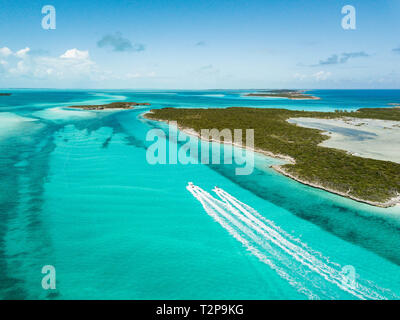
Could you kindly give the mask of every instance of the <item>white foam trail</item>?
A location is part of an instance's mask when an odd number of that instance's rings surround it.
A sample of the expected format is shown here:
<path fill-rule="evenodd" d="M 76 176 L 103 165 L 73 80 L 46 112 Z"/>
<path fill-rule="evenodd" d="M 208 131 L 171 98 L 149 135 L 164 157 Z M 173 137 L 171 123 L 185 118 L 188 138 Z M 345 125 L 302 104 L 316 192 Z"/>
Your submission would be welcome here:
<path fill-rule="evenodd" d="M 304 293 L 310 298 L 318 298 L 318 294 L 307 288 L 311 283 L 314 289 L 325 295 L 327 294 L 326 282 L 331 284 L 359 299 L 385 299 L 385 297 L 372 289 L 369 283 L 368 287 L 361 284 L 359 278 L 355 287 L 345 281 L 340 265 L 332 262 L 320 253 L 313 250 L 299 240 L 293 237 L 261 215 L 254 209 L 235 198 L 218 187 L 213 190 L 221 200 L 215 198 L 202 189 L 190 183 L 187 188 L 202 205 L 208 214 L 246 247 L 250 252 L 277 272 L 281 277 L 285 279 L 299 291 Z M 295 271 L 295 275 L 291 276 L 289 272 Z M 310 271 L 314 281 L 310 281 Z M 375 286 L 380 292 L 385 291 Z M 322 278 L 314 279 L 317 275 Z"/>
<path fill-rule="evenodd" d="M 341 271 L 337 270 L 326 264 L 302 248 L 284 238 L 284 237 L 275 230 L 269 227 L 249 213 L 249 212 L 241 206 L 239 202 L 221 189 L 217 189 L 216 191 L 219 196 L 239 209 L 248 219 L 243 217 L 232 208 L 232 212 L 240 217 L 242 221 L 251 226 L 258 232 L 264 236 L 294 258 L 303 265 L 309 268 L 320 275 L 326 280 L 336 285 L 346 291 L 361 299 L 368 298 L 374 298 L 363 292 L 359 292 L 359 290 L 355 290 L 343 281 L 343 277 Z"/>
<path fill-rule="evenodd" d="M 204 198 L 204 193 L 200 193 L 202 192 L 196 188 L 191 188 L 189 185 L 187 188 L 193 195 L 197 199 L 198 199 L 205 209 L 208 214 L 225 229 L 237 240 L 243 244 L 248 250 L 262 262 L 268 265 L 272 269 L 276 271 L 281 278 L 285 279 L 294 287 L 300 292 L 304 293 L 308 298 L 313 299 L 318 299 L 319 297 L 294 280 L 293 278 L 282 269 L 275 265 L 268 257 L 255 247 L 246 239 L 230 225 L 223 219 L 217 213 L 213 204 L 209 205 L 211 200 Z M 216 201 L 220 200 L 214 199 Z M 204 190 L 201 191 L 205 192 Z"/>

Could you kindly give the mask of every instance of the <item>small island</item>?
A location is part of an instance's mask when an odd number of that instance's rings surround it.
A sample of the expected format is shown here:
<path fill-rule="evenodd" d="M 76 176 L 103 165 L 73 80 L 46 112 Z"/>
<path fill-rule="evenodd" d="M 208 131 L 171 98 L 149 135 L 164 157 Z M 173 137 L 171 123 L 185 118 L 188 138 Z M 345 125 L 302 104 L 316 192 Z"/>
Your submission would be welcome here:
<path fill-rule="evenodd" d="M 113 102 L 113 103 L 101 105 L 82 105 L 70 106 L 67 108 L 72 108 L 88 110 L 117 110 L 132 109 L 136 106 L 150 106 L 150 103 L 146 103 L 126 102 Z"/>
<path fill-rule="evenodd" d="M 318 100 L 321 98 L 307 94 L 304 94 L 305 90 L 294 90 L 283 89 L 279 90 L 267 90 L 253 93 L 249 93 L 244 96 L 253 97 L 262 97 L 281 98 L 286 98 L 292 100 Z"/>
<path fill-rule="evenodd" d="M 13 94 L 9 93 L 0 93 L 0 96 L 10 96 Z"/>
<path fill-rule="evenodd" d="M 303 118 L 324 119 L 340 119 L 348 122 L 353 120 L 353 127 L 357 127 L 360 121 L 366 123 L 378 120 L 389 123 L 396 122 L 390 128 L 395 128 L 400 122 L 400 108 L 364 108 L 350 112 L 343 111 L 325 112 L 298 111 L 283 109 L 270 109 L 234 107 L 224 109 L 179 109 L 173 108 L 155 109 L 144 115 L 148 119 L 162 121 L 176 121 L 179 129 L 187 133 L 198 136 L 202 128 L 231 129 L 254 129 L 254 135 L 255 151 L 286 160 L 286 164 L 272 166 L 276 171 L 304 184 L 331 192 L 357 201 L 380 207 L 389 207 L 400 203 L 400 163 L 396 163 L 394 158 L 380 160 L 358 156 L 347 151 L 326 146 L 322 143 L 331 138 L 324 130 L 309 128 L 290 123 L 289 119 Z M 371 140 L 367 141 L 371 145 Z"/>

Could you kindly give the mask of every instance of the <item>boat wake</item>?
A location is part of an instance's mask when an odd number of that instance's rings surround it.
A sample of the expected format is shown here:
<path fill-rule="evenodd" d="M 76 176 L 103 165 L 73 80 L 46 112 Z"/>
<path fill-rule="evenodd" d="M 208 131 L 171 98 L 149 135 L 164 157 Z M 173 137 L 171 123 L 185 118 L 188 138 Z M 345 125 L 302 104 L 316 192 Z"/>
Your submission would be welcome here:
<path fill-rule="evenodd" d="M 213 190 L 220 199 L 217 199 L 201 188 L 189 182 L 187 189 L 202 205 L 206 212 L 238 241 L 253 255 L 276 272 L 279 276 L 287 281 L 298 291 L 304 294 L 310 299 L 342 299 L 344 292 L 348 298 L 363 299 L 391 299 L 395 296 L 388 290 L 380 288 L 369 281 L 358 278 L 353 279 L 347 275 L 339 264 L 332 262 L 320 253 L 313 250 L 299 240 L 286 232 L 264 217 L 251 207 L 240 201 L 217 186 Z"/>

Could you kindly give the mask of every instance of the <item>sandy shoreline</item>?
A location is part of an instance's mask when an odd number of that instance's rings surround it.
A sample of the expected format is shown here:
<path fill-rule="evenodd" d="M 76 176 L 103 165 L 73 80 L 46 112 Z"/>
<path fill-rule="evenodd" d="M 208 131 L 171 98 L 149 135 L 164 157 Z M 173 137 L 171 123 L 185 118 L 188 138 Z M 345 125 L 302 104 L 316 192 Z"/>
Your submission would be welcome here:
<path fill-rule="evenodd" d="M 350 154 L 355 156 L 385 161 L 400 163 L 400 148 L 396 148 L 396 145 L 400 147 L 400 121 L 354 118 L 326 119 L 310 118 L 299 118 L 291 118 L 287 121 L 298 126 L 323 130 L 323 134 L 330 137 L 318 145 L 325 147 L 339 149 L 346 151 Z"/>
<path fill-rule="evenodd" d="M 289 91 L 273 90 L 269 92 L 250 92 L 243 95 L 245 97 L 250 97 L 271 98 L 279 98 L 293 100 L 319 100 L 322 98 L 305 93 L 309 90 L 297 90 Z"/>
<path fill-rule="evenodd" d="M 306 185 L 336 194 L 356 201 L 374 206 L 385 208 L 392 207 L 396 205 L 400 204 L 400 195 L 389 200 L 385 202 L 377 202 L 361 199 L 348 194 L 343 192 L 328 188 L 321 185 L 306 181 L 294 176 L 286 171 L 283 167 L 275 165 L 272 166 L 272 168 L 278 172 L 296 181 Z"/>
<path fill-rule="evenodd" d="M 124 110 L 128 110 L 135 109 L 135 107 L 140 106 L 150 106 L 150 103 L 146 103 L 128 102 L 122 101 L 124 102 L 114 102 L 106 104 L 92 105 L 72 105 L 67 107 L 67 108 L 83 110 L 92 111 L 114 110 L 117 111 Z"/>
<path fill-rule="evenodd" d="M 250 97 L 263 98 L 279 99 L 298 100 L 321 100 L 321 98 L 320 97 L 304 95 L 303 97 L 292 97 L 276 96 L 272 95 L 254 94 L 250 94 L 252 95 L 247 94 L 242 96 L 246 97 Z"/>
<path fill-rule="evenodd" d="M 384 202 L 376 202 L 358 198 L 343 192 L 325 187 L 321 185 L 307 181 L 301 179 L 285 171 L 285 169 L 280 165 L 272 165 L 270 167 L 279 173 L 285 176 L 305 185 L 326 191 L 359 202 L 378 207 L 387 208 L 395 206 L 400 204 L 400 195 L 389 200 Z M 206 139 L 202 138 L 198 132 L 191 128 L 182 127 L 178 125 L 176 128 L 188 135 L 194 136 L 204 141 L 211 142 L 215 142 L 232 145 L 238 147 L 246 149 L 253 152 L 259 153 L 263 155 L 278 159 L 287 161 L 290 164 L 295 164 L 295 159 L 285 155 L 277 154 L 264 150 L 256 148 L 252 148 L 226 141 L 222 142 L 214 139 Z M 169 124 L 167 120 L 154 119 L 146 117 L 146 114 L 153 113 L 149 111 L 141 115 L 147 120 L 163 122 Z"/>
<path fill-rule="evenodd" d="M 294 100 L 321 100 L 321 98 L 319 97 L 313 96 L 309 96 L 311 97 L 297 98 L 289 98 L 287 99 Z"/>
<path fill-rule="evenodd" d="M 136 108 L 103 108 L 104 109 L 97 108 L 99 109 L 91 108 L 93 109 L 87 108 L 76 107 L 68 106 L 70 107 L 65 107 L 65 109 L 77 110 L 88 111 L 117 111 L 128 110 L 132 110 Z"/>
<path fill-rule="evenodd" d="M 294 159 L 288 156 L 279 154 L 275 154 L 271 152 L 264 150 L 256 148 L 253 148 L 241 145 L 227 141 L 221 141 L 213 139 L 206 139 L 199 134 L 198 132 L 191 128 L 188 128 L 177 125 L 177 129 L 188 135 L 193 136 L 203 141 L 210 142 L 216 142 L 222 144 L 232 145 L 236 147 L 248 150 L 254 152 L 258 153 L 274 158 L 278 159 L 283 160 L 291 164 L 292 164 L 296 163 Z M 173 125 L 168 122 L 168 121 L 149 118 L 145 115 L 152 112 L 150 111 L 143 114 L 143 118 L 147 119 L 147 120 L 163 122 L 169 125 Z"/>

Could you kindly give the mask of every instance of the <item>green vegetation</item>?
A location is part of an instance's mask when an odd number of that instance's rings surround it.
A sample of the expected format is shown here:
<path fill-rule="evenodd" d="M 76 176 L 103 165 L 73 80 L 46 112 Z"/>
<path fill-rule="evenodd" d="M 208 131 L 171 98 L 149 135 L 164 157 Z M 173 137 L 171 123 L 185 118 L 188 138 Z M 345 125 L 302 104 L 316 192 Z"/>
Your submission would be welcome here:
<path fill-rule="evenodd" d="M 323 140 L 330 138 L 322 134 L 320 130 L 300 127 L 286 121 L 287 119 L 297 117 L 332 118 L 354 117 L 358 118 L 392 120 L 400 121 L 400 108 L 360 109 L 354 112 L 317 112 L 295 111 L 283 109 L 267 109 L 234 107 L 225 109 L 179 109 L 169 108 L 152 110 L 152 113 L 146 114 L 147 118 L 164 121 L 169 120 L 177 121 L 179 127 L 192 128 L 199 133 L 202 128 L 215 128 L 221 130 L 225 128 L 234 129 L 254 129 L 255 135 L 255 147 L 276 154 L 286 155 L 295 159 L 296 163 L 281 166 L 284 171 L 297 179 L 308 182 L 339 193 L 368 202 L 377 202 L 383 204 L 400 194 L 400 164 L 388 161 L 383 161 L 353 156 L 341 150 L 318 146 Z"/>
<path fill-rule="evenodd" d="M 125 102 L 113 102 L 113 103 L 102 105 L 85 105 L 69 106 L 69 108 L 76 108 L 88 110 L 96 110 L 115 109 L 132 109 L 133 106 L 138 106 L 143 105 L 150 106 L 150 104 L 148 103 Z"/>
<path fill-rule="evenodd" d="M 0 96 L 11 96 L 11 93 L 0 93 Z"/>
<path fill-rule="evenodd" d="M 304 94 L 304 91 L 300 90 L 292 90 L 282 89 L 280 90 L 275 90 L 261 91 L 259 92 L 246 94 L 246 96 L 265 97 L 270 97 L 285 98 L 298 100 L 299 99 L 306 99 L 317 100 L 321 98 L 313 96 L 306 94 Z"/>

